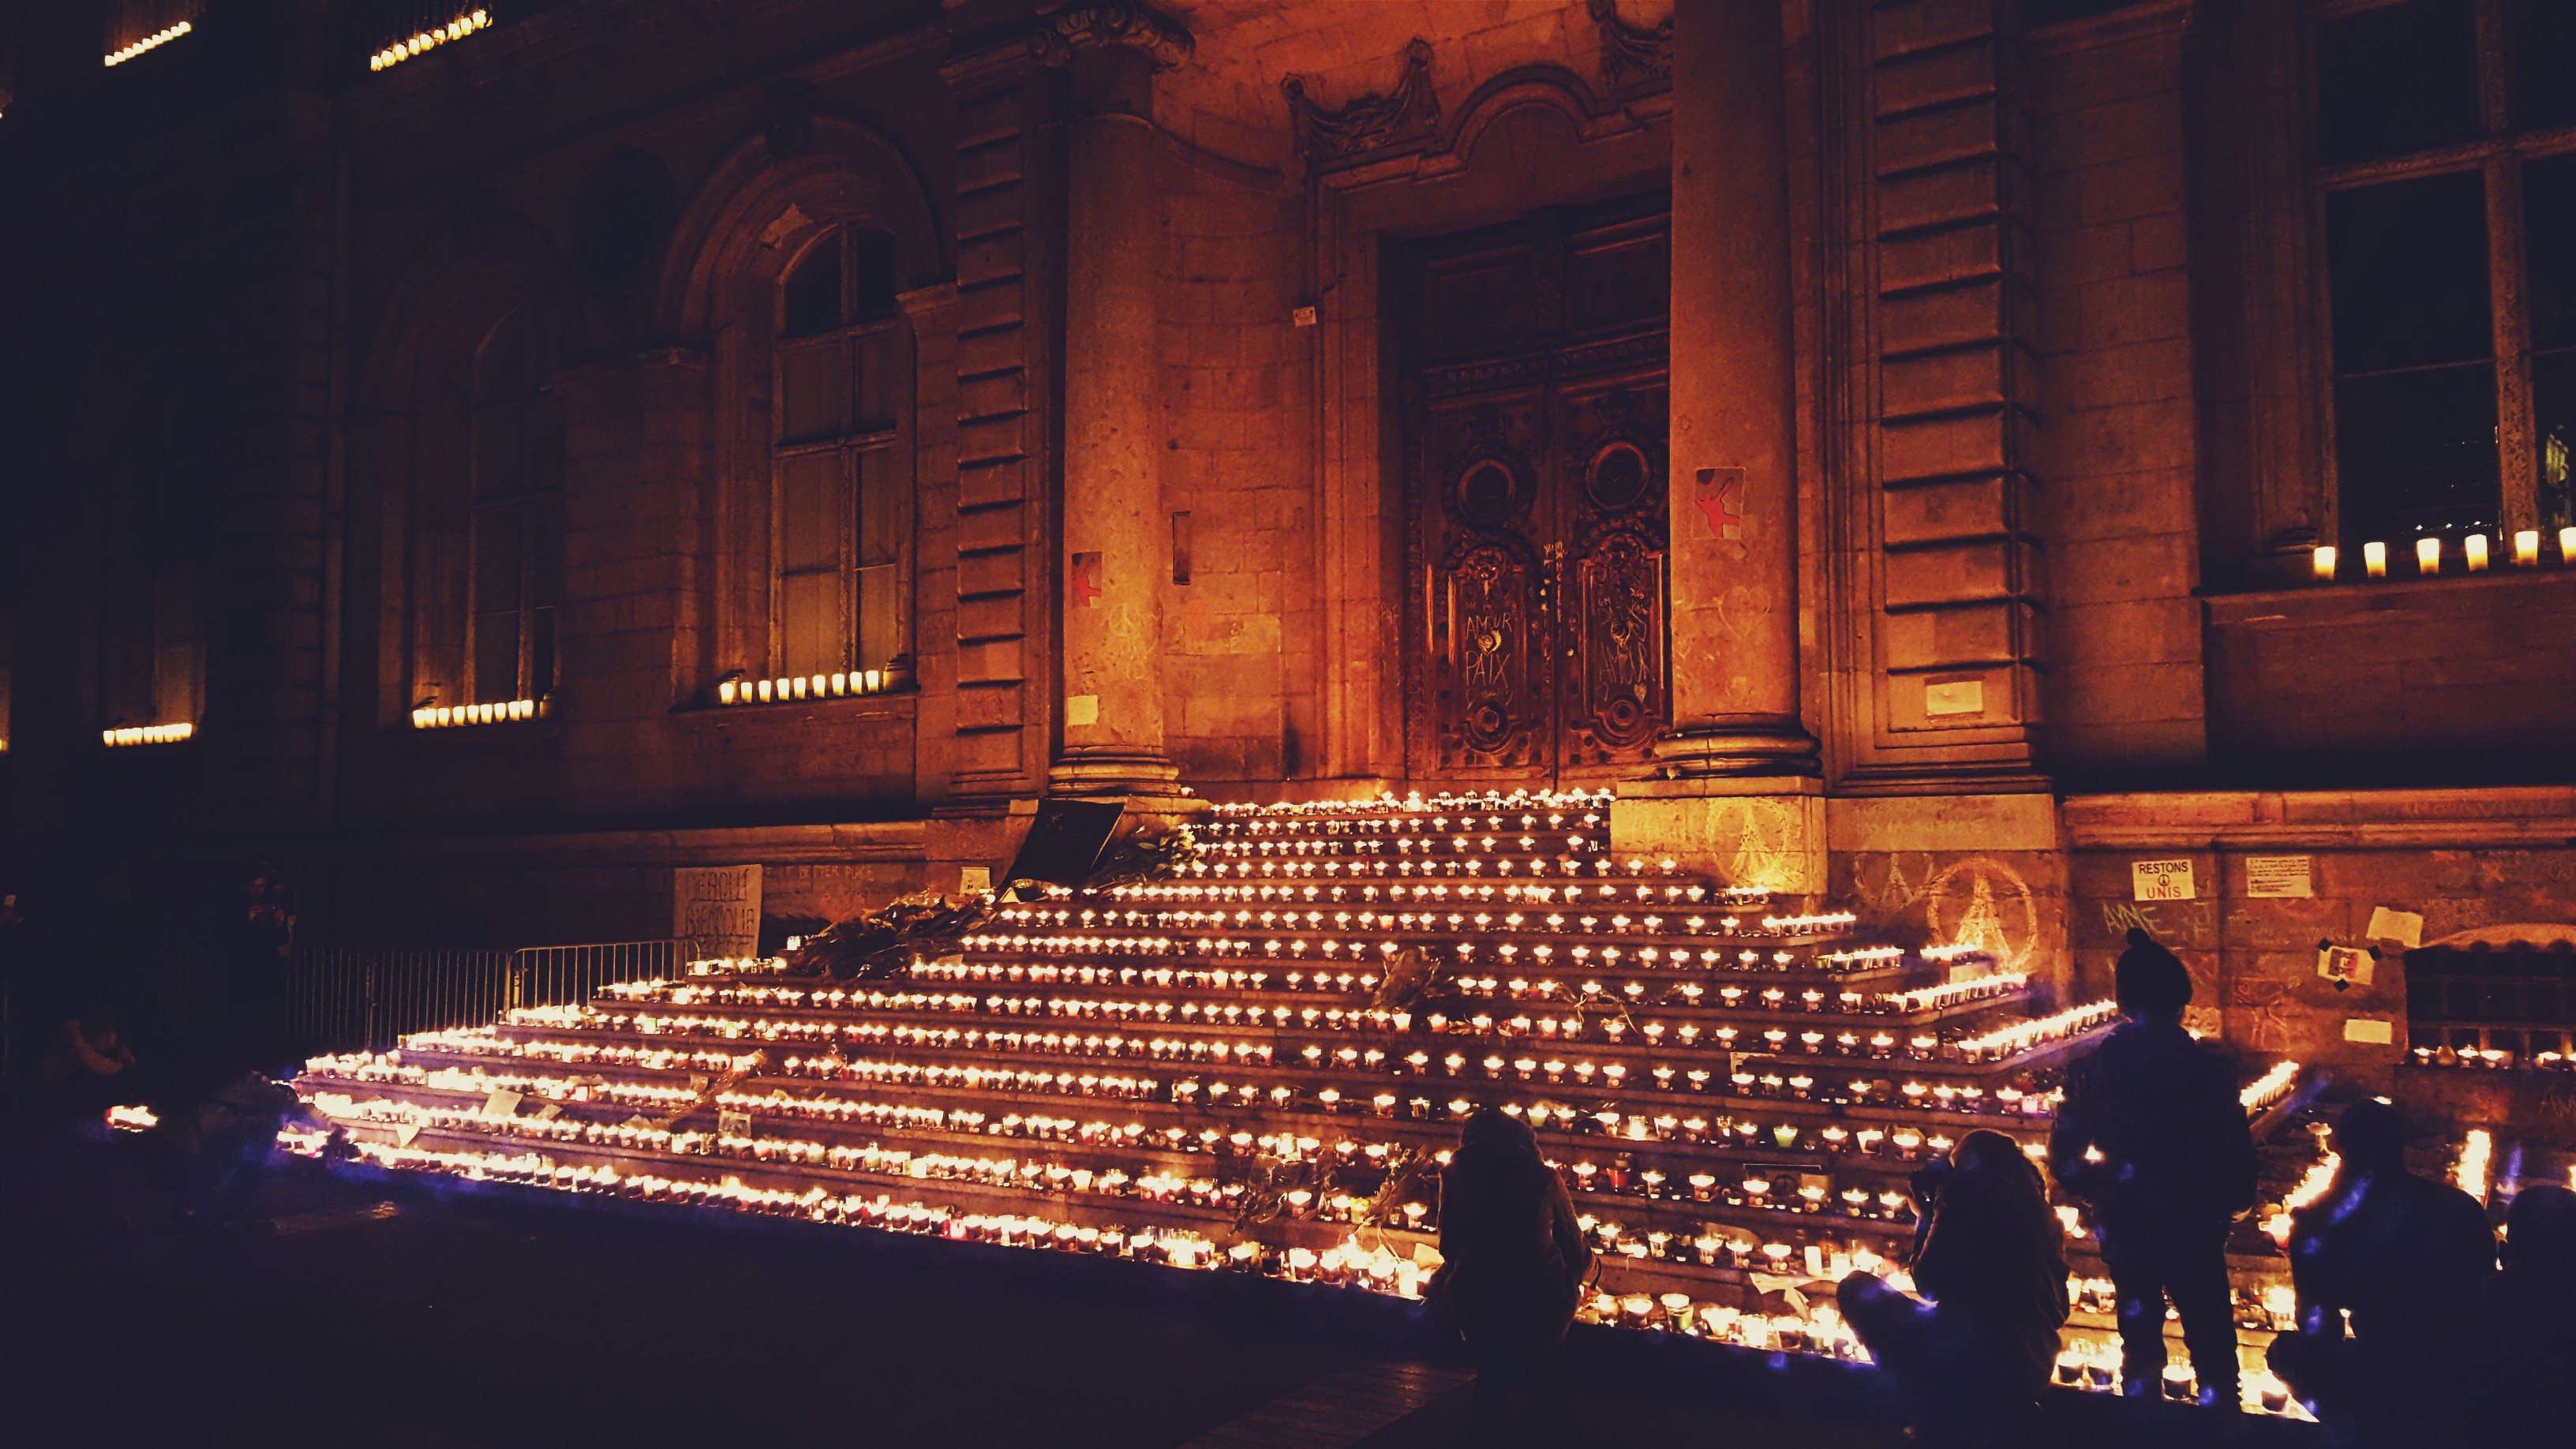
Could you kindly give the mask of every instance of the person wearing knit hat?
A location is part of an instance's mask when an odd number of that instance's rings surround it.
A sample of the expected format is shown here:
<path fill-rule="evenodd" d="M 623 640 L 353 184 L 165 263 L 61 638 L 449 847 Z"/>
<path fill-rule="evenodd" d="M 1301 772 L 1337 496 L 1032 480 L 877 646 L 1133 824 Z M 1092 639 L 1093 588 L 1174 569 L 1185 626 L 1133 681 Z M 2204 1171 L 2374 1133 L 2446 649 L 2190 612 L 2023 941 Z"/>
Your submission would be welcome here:
<path fill-rule="evenodd" d="M 2192 998 L 2193 988 L 2189 973 L 2178 958 L 2143 929 L 2129 928 L 2126 948 L 2117 959 L 2114 976 L 2115 998 L 2122 1011 L 2133 1018 L 2144 1019 L 2169 1013 L 2178 1017 Z"/>
<path fill-rule="evenodd" d="M 2123 1351 L 2123 1392 L 2148 1395 L 2160 1393 L 2166 1357 L 2162 1328 L 2168 1299 L 2179 1316 L 2202 1402 L 2230 1410 L 2239 1406 L 2239 1373 L 2225 1243 L 2234 1221 L 2254 1206 L 2258 1163 L 2232 1065 L 2194 1040 L 2180 1022 L 2194 991 L 2188 968 L 2146 931 L 2132 928 L 2115 966 L 2115 996 L 2127 1020 L 2093 1052 L 2070 1066 L 2050 1145 L 2050 1172 L 2069 1194 L 2085 1204 L 2115 1290 Z"/>

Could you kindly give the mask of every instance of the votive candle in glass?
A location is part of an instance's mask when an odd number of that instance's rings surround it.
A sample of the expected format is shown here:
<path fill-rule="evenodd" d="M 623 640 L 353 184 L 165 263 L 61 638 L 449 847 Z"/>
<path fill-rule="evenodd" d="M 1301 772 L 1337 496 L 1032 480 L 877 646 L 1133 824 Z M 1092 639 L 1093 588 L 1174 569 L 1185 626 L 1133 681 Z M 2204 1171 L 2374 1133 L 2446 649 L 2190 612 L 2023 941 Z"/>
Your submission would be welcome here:
<path fill-rule="evenodd" d="M 2387 576 L 2387 547 L 2384 542 L 2372 541 L 2364 544 L 2365 575 L 2372 578 L 2383 578 Z"/>

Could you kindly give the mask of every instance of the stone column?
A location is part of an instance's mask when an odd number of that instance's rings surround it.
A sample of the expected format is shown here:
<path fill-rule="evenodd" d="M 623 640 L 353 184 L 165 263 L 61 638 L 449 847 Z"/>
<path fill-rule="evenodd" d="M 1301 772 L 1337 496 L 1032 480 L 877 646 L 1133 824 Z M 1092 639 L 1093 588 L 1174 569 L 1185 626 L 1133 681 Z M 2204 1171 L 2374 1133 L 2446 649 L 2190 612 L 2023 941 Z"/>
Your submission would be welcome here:
<path fill-rule="evenodd" d="M 1062 699 L 1062 748 L 1049 776 L 1052 793 L 1099 797 L 1175 795 L 1177 773 L 1165 750 L 1160 621 L 1170 562 L 1160 488 L 1161 384 L 1156 333 L 1159 223 L 1152 106 L 1153 72 L 1189 53 L 1189 37 L 1177 25 L 1137 6 L 1076 7 L 1045 23 L 1034 42 L 1042 54 L 1067 66 L 1069 106 L 1065 296 Z"/>
<path fill-rule="evenodd" d="M 1797 586 L 1794 347 L 1781 16 L 1772 0 L 1678 0 L 1673 24 L 1670 603 L 1674 725 L 1654 749 L 1658 778 L 1628 786 L 1613 813 L 1614 849 L 1682 856 L 1730 881 L 1804 894 L 1823 888 L 1816 742 L 1801 724 Z"/>

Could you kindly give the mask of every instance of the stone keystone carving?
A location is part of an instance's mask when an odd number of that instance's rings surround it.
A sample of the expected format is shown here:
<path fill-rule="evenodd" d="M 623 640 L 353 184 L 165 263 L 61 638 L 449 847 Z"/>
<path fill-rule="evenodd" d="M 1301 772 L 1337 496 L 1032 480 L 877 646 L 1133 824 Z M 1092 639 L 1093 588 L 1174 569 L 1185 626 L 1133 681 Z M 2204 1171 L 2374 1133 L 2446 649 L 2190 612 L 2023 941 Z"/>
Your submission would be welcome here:
<path fill-rule="evenodd" d="M 1615 88 L 1632 80 L 1645 81 L 1670 78 L 1672 68 L 1671 51 L 1673 21 L 1670 16 L 1651 28 L 1634 25 L 1620 17 L 1616 0 L 1589 0 L 1589 11 L 1600 35 L 1602 72 L 1606 84 Z"/>
<path fill-rule="evenodd" d="M 1364 95 L 1335 110 L 1326 110 L 1308 98 L 1303 79 L 1294 75 L 1284 78 L 1281 86 L 1289 102 L 1298 149 L 1310 162 L 1338 157 L 1426 135 L 1438 125 L 1442 112 L 1432 86 L 1430 70 L 1432 50 L 1428 41 L 1417 36 L 1406 47 L 1404 74 L 1391 93 Z"/>
<path fill-rule="evenodd" d="M 1109 0 L 1105 3 L 1075 5 L 1040 20 L 1027 39 L 1031 51 L 1042 63 L 1063 65 L 1076 49 L 1122 45 L 1146 52 L 1157 70 L 1168 70 L 1194 54 L 1194 38 L 1180 23 L 1132 0 Z"/>

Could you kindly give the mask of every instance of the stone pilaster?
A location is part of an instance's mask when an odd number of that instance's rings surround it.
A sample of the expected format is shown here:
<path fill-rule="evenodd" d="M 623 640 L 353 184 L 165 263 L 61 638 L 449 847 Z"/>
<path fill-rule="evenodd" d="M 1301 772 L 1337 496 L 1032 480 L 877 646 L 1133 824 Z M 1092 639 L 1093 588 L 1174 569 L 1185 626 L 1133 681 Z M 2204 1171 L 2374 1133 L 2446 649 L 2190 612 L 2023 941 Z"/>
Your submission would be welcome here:
<path fill-rule="evenodd" d="M 1674 727 L 1654 749 L 1658 778 L 1623 787 L 1611 820 L 1616 850 L 1680 857 L 1727 880 L 1801 895 L 1822 890 L 1822 814 L 1816 782 L 1817 745 L 1801 720 L 1797 570 L 1794 363 L 1782 30 L 1776 5 L 1680 0 L 1673 19 L 1673 238 L 1671 294 L 1671 630 Z"/>
<path fill-rule="evenodd" d="M 1138 6 L 1100 5 L 1064 11 L 1039 31 L 1032 48 L 1066 67 L 1069 101 L 1065 301 L 1062 736 L 1049 782 L 1053 794 L 1164 798 L 1177 794 L 1177 772 L 1166 752 L 1160 635 L 1168 564 L 1157 449 L 1162 437 L 1156 298 L 1159 273 L 1152 74 L 1189 50 L 1187 32 Z"/>

